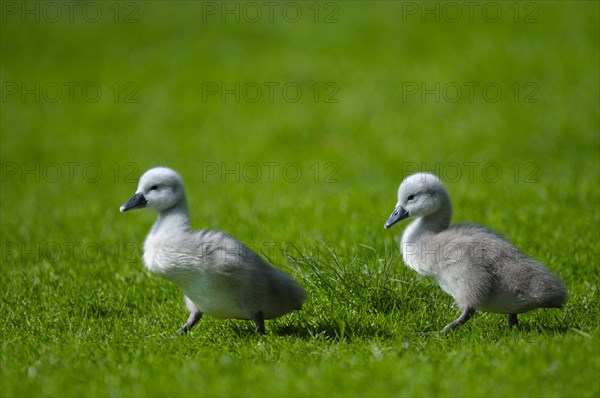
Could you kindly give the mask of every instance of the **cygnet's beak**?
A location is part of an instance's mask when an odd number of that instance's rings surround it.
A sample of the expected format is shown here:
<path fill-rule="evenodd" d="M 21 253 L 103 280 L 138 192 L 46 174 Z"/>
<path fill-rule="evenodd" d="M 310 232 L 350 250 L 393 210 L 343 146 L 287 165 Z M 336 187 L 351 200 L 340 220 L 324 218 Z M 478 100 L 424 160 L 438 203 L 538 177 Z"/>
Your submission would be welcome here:
<path fill-rule="evenodd" d="M 409 215 L 408 211 L 403 208 L 403 207 L 399 205 L 395 209 L 387 221 L 384 226 L 386 229 L 389 228 L 398 222 L 403 220 L 409 217 Z"/>
<path fill-rule="evenodd" d="M 125 204 L 120 207 L 120 212 L 124 212 L 132 209 L 143 208 L 146 206 L 147 202 L 146 197 L 145 199 L 144 195 L 140 192 L 132 196 Z"/>

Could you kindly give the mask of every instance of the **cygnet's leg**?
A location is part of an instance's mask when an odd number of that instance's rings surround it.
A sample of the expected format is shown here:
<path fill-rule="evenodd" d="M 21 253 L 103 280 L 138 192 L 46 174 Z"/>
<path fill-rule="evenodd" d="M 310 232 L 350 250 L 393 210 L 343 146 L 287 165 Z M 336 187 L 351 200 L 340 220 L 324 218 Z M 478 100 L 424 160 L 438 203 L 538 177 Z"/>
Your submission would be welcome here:
<path fill-rule="evenodd" d="M 258 311 L 254 316 L 254 321 L 256 325 L 258 333 L 262 335 L 266 334 L 264 323 L 264 316 L 262 311 Z"/>
<path fill-rule="evenodd" d="M 517 314 L 508 314 L 508 322 L 509 328 L 511 328 L 518 325 L 518 323 Z"/>
<path fill-rule="evenodd" d="M 475 312 L 475 308 L 466 308 L 457 319 L 445 326 L 441 333 L 445 333 L 468 321 Z"/>
<path fill-rule="evenodd" d="M 185 334 L 201 319 L 203 314 L 201 311 L 197 310 L 191 312 L 186 323 L 176 332 L 181 335 Z"/>

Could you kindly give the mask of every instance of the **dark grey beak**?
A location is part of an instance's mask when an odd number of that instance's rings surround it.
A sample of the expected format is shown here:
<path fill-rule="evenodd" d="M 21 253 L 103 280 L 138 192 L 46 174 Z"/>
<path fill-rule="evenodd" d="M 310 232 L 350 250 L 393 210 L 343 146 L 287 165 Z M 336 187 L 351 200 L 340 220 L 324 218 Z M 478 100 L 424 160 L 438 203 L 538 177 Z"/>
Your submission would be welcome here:
<path fill-rule="evenodd" d="M 120 211 L 123 212 L 133 209 L 143 208 L 147 205 L 147 201 L 142 193 L 140 192 L 141 193 L 137 193 L 128 200 L 125 204 L 120 207 Z"/>
<path fill-rule="evenodd" d="M 409 214 L 407 210 L 406 210 L 401 206 L 397 206 L 387 221 L 384 226 L 386 229 L 389 228 L 398 222 L 399 222 L 409 217 Z"/>

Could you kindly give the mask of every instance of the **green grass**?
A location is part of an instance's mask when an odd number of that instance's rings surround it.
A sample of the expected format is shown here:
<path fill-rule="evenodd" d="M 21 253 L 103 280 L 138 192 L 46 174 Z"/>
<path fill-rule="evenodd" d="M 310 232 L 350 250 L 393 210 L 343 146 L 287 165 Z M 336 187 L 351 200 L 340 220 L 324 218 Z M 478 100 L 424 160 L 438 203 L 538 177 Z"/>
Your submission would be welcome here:
<path fill-rule="evenodd" d="M 599 49 L 599 6 L 597 2 L 496 2 L 503 15 L 494 23 L 482 17 L 483 2 L 470 22 L 466 6 L 461 20 L 452 24 L 453 13 L 440 2 L 440 19 L 407 9 L 423 2 L 355 2 L 319 3 L 318 23 L 313 22 L 315 3 L 301 2 L 302 20 L 290 24 L 278 12 L 270 23 L 267 9 L 256 24 L 204 14 L 202 8 L 223 3 L 159 2 L 121 3 L 115 24 L 114 2 L 97 2 L 103 14 L 98 23 L 85 22 L 79 5 L 70 23 L 67 8 L 57 23 L 43 3 L 27 3 L 40 8 L 40 22 L 12 14 L 26 3 L 4 2 L 1 27 L 1 285 L 0 396 L 600 396 L 599 263 L 600 180 Z M 140 246 L 155 216 L 143 211 L 119 215 L 118 208 L 133 193 L 140 173 L 158 164 L 176 168 L 185 179 L 194 227 L 221 229 L 233 234 L 303 282 L 311 296 L 303 311 L 267 323 L 267 336 L 256 336 L 252 322 L 204 318 L 186 338 L 169 338 L 187 317 L 178 288 L 143 269 Z M 454 221 L 476 221 L 498 230 L 564 278 L 571 296 L 564 310 L 538 310 L 520 316 L 520 328 L 508 331 L 505 315 L 478 313 L 471 321 L 446 337 L 434 333 L 459 314 L 452 301 L 432 280 L 422 278 L 403 265 L 397 242 L 405 224 L 384 231 L 383 224 L 394 207 L 397 184 L 414 169 L 438 171 L 455 203 Z M 212 84 L 233 86 L 271 83 L 300 85 L 303 95 L 296 103 L 286 99 L 278 88 L 272 102 L 265 94 L 253 103 L 250 90 L 238 102 L 202 91 Z M 502 89 L 502 97 L 492 101 L 478 90 L 468 97 L 468 84 Z M 80 89 L 86 84 L 103 90 L 96 103 L 85 99 Z M 439 82 L 440 94 L 409 94 L 407 88 L 434 89 Z M 77 84 L 72 102 L 64 83 Z M 53 103 L 55 84 L 66 90 Z M 455 102 L 453 86 L 466 90 Z M 323 23 L 330 11 L 338 22 Z M 235 172 L 210 174 L 214 167 Z M 131 11 L 137 22 L 123 23 Z"/>

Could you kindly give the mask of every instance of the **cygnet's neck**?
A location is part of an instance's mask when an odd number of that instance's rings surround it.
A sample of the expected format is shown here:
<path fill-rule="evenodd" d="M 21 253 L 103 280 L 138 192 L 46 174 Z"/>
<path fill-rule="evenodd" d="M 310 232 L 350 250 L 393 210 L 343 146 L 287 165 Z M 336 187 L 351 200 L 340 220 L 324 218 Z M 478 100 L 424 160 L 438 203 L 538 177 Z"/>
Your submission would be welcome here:
<path fill-rule="evenodd" d="M 190 220 L 189 209 L 186 198 L 175 206 L 160 212 L 157 219 L 152 228 L 150 234 L 164 233 L 166 231 L 173 231 L 190 230 Z"/>
<path fill-rule="evenodd" d="M 444 194 L 442 201 L 438 210 L 431 214 L 418 218 L 410 224 L 406 229 L 402 239 L 402 243 L 416 243 L 424 233 L 438 233 L 448 228 L 450 224 L 452 215 L 452 207 L 451 202 L 448 196 Z"/>

